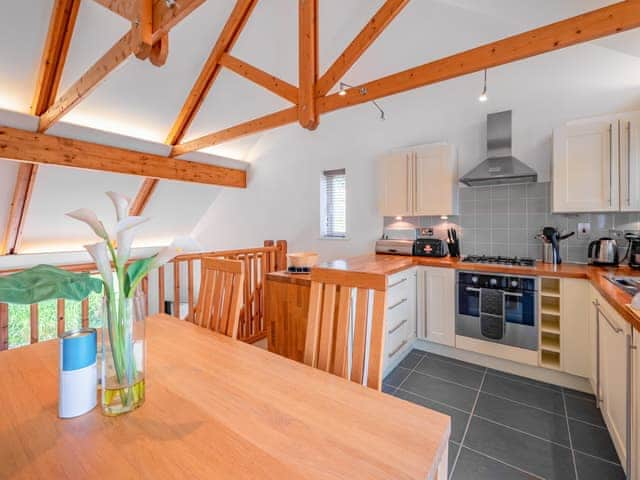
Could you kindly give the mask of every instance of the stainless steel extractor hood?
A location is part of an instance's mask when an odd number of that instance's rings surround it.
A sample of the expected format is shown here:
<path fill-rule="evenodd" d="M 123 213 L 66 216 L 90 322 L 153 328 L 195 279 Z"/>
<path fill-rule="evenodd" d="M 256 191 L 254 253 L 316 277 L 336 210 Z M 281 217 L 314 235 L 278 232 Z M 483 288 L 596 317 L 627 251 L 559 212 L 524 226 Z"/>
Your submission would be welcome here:
<path fill-rule="evenodd" d="M 512 143 L 511 110 L 487 115 L 487 158 L 459 180 L 466 185 L 473 186 L 494 185 L 537 182 L 537 174 L 534 170 L 519 160 L 512 156 L 511 147 Z"/>

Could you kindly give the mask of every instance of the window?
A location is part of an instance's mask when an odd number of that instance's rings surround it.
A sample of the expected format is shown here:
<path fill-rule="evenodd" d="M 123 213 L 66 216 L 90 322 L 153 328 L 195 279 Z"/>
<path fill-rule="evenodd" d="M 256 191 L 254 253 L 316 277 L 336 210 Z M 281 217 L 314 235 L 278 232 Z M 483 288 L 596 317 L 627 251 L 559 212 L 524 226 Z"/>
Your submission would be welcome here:
<path fill-rule="evenodd" d="M 328 238 L 346 238 L 346 169 L 338 169 L 324 171 L 321 180 L 321 232 L 323 237 Z"/>

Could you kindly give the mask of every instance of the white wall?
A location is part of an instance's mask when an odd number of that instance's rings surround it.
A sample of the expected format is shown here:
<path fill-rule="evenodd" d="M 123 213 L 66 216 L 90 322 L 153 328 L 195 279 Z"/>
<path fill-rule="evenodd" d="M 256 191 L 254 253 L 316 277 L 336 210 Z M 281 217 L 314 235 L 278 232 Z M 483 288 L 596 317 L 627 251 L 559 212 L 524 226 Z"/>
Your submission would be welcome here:
<path fill-rule="evenodd" d="M 482 104 L 476 101 L 482 86 L 480 74 L 471 75 L 380 100 L 388 119 L 381 123 L 374 106 L 367 104 L 323 116 L 317 131 L 310 132 L 293 125 L 263 134 L 245 159 L 252 163 L 248 189 L 244 191 L 223 190 L 192 233 L 208 249 L 232 248 L 259 245 L 265 238 L 289 240 L 290 251 L 311 250 L 319 252 L 324 260 L 370 252 L 382 229 L 382 220 L 376 210 L 376 158 L 392 148 L 436 141 L 449 141 L 458 147 L 461 176 L 486 157 L 486 113 L 508 109 L 513 109 L 513 150 L 515 155 L 538 171 L 540 181 L 548 181 L 550 177 L 552 128 L 570 119 L 625 110 L 640 109 L 640 59 L 595 45 L 584 45 L 489 70 L 489 102 Z M 349 241 L 319 240 L 319 180 L 322 169 L 347 168 Z"/>

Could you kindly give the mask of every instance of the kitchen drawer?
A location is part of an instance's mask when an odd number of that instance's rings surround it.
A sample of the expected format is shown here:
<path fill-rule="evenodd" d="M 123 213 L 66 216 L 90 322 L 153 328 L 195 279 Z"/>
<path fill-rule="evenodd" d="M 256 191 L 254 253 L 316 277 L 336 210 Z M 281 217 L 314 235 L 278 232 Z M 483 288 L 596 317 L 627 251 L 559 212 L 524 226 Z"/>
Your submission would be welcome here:
<path fill-rule="evenodd" d="M 395 305 L 399 302 L 411 298 L 411 286 L 412 288 L 411 275 L 413 274 L 413 270 L 405 272 L 399 272 L 403 275 L 396 274 L 390 277 L 388 281 L 387 296 L 387 306 L 391 307 Z"/>
<path fill-rule="evenodd" d="M 385 319 L 385 323 L 387 331 L 391 330 L 397 326 L 400 322 L 409 318 L 411 314 L 409 300 L 407 299 L 402 299 L 393 304 L 389 305 L 386 315 Z"/>
<path fill-rule="evenodd" d="M 405 347 L 408 342 L 408 336 L 409 323 L 407 318 L 395 326 L 394 328 L 387 331 L 387 336 L 385 350 L 387 359 L 391 359 Z"/>

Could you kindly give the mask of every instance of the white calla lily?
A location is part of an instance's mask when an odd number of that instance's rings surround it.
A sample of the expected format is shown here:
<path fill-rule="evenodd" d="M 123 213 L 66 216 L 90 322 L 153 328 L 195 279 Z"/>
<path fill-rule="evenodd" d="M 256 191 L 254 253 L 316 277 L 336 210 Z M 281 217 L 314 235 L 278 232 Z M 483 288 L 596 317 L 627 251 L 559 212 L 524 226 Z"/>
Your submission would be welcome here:
<path fill-rule="evenodd" d="M 128 216 L 131 199 L 128 197 L 113 191 L 106 192 L 106 194 L 110 198 L 114 205 L 116 212 L 117 220 L 120 221 Z"/>
<path fill-rule="evenodd" d="M 82 208 L 65 214 L 70 217 L 83 222 L 90 226 L 93 231 L 101 238 L 107 241 L 109 240 L 108 234 L 102 222 L 98 218 L 96 214 L 91 210 L 86 208 Z"/>
<path fill-rule="evenodd" d="M 156 255 L 149 266 L 149 270 L 157 268 L 172 260 L 175 256 L 185 253 L 190 253 L 197 252 L 202 250 L 201 246 L 193 239 L 190 237 L 176 237 L 170 245 L 160 250 Z"/>
<path fill-rule="evenodd" d="M 108 291 L 109 296 L 113 291 L 113 275 L 106 242 L 97 242 L 99 243 L 83 246 L 91 256 L 95 263 Z"/>
<path fill-rule="evenodd" d="M 132 229 L 148 221 L 149 219 L 145 217 L 137 216 L 127 216 L 117 222 L 115 229 L 116 236 L 117 235 L 127 230 Z"/>

